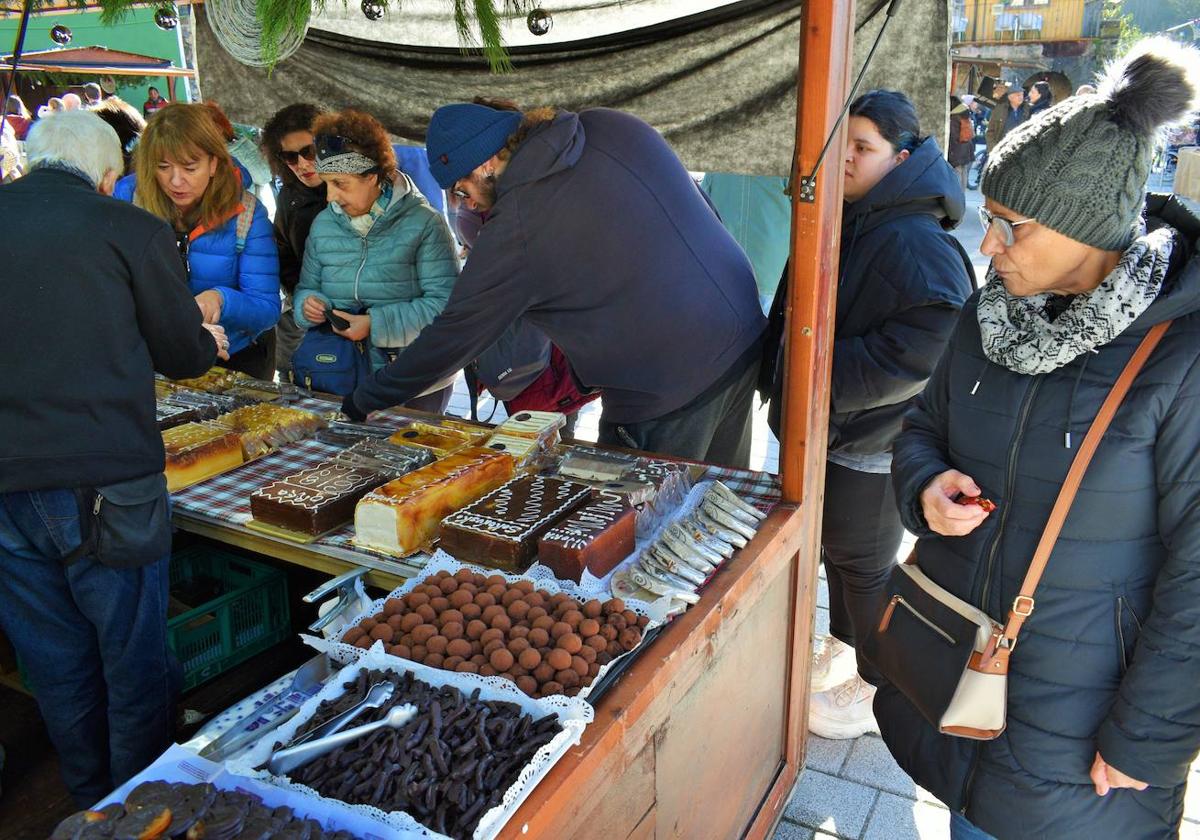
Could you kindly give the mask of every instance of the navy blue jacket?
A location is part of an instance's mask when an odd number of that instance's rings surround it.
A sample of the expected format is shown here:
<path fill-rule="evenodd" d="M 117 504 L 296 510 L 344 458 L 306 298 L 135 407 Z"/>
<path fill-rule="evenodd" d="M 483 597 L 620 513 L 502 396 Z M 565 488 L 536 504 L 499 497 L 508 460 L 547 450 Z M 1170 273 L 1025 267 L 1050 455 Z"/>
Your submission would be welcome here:
<path fill-rule="evenodd" d="M 687 404 L 717 380 L 760 335 L 764 325 L 750 261 L 712 211 L 681 162 L 656 130 L 631 115 L 608 109 L 591 109 L 579 113 L 561 112 L 552 122 L 532 130 L 497 181 L 498 199 L 444 310 L 396 360 L 353 393 L 353 404 L 363 413 L 402 403 L 446 375 L 460 369 L 491 345 L 519 315 L 543 331 L 566 355 L 584 386 L 603 389 L 606 420 L 630 423 L 659 417 Z"/>
<path fill-rule="evenodd" d="M 945 346 L 963 303 L 973 290 L 974 276 L 969 259 L 950 231 L 960 223 L 966 206 L 961 184 L 933 139 L 928 139 L 859 201 L 844 205 L 833 353 L 828 450 L 853 455 L 872 455 L 888 452 L 911 400 L 922 390 Z M 775 367 L 770 423 L 779 435 L 783 384 L 782 365 Z M 781 332 L 788 284 L 782 282 L 771 312 L 772 331 Z"/>
<path fill-rule="evenodd" d="M 1175 321 L 1139 376 L 1095 454 L 1036 593 L 1036 610 L 1025 625 L 1010 662 L 1007 730 L 995 741 L 975 742 L 938 735 L 891 685 L 881 686 L 874 705 L 884 738 L 903 768 L 919 782 L 999 839 L 1085 837 L 1133 840 L 1174 837 L 1182 809 L 1185 782 L 1200 743 L 1200 262 L 1186 254 L 1200 234 L 1200 219 L 1158 197 L 1151 209 L 1182 233 L 1164 289 L 1148 310 L 1117 339 L 1047 375 L 1022 375 L 988 362 L 982 350 L 974 297 L 964 309 L 949 349 L 908 417 L 894 447 L 893 470 L 904 525 L 919 536 L 916 552 L 922 569 L 941 585 L 1002 621 L 1017 593 L 1069 466 L 1101 403 L 1149 327 L 1168 318 Z M 952 467 L 970 475 L 998 508 L 971 534 L 956 539 L 931 533 L 922 516 L 919 493 L 934 476 Z M 1087 777 L 1097 749 L 1112 766 L 1153 786 L 1145 792 L 1117 790 L 1100 799 Z"/>

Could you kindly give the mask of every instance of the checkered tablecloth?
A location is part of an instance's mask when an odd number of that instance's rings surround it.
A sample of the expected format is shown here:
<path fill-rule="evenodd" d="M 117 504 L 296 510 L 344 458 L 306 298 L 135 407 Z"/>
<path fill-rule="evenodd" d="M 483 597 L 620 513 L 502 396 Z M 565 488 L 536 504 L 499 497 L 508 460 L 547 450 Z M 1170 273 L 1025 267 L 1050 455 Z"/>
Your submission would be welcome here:
<path fill-rule="evenodd" d="M 251 519 L 250 496 L 254 491 L 270 483 L 333 458 L 341 451 L 339 447 L 309 439 L 285 446 L 267 456 L 177 492 L 171 497 L 177 512 L 209 521 L 243 526 Z M 702 477 L 706 479 L 719 479 L 752 504 L 768 513 L 781 501 L 781 487 L 778 477 L 769 473 L 710 466 Z M 351 522 L 309 544 L 317 548 L 324 546 L 357 553 L 370 557 L 389 556 L 352 545 L 354 530 Z M 399 427 L 412 417 L 401 410 L 392 409 L 372 416 L 372 424 Z M 293 405 L 324 414 L 337 409 L 331 402 L 305 398 Z"/>

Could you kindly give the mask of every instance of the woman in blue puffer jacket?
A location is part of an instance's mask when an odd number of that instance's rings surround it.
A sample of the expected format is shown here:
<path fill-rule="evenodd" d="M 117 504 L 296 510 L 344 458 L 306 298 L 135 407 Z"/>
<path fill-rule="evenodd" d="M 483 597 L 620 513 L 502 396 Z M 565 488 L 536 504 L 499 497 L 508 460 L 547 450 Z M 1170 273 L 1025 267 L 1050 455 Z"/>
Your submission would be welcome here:
<path fill-rule="evenodd" d="M 383 367 L 401 349 L 412 343 L 445 307 L 458 273 L 452 238 L 444 218 L 431 208 L 408 176 L 398 170 L 386 130 L 374 117 L 355 110 L 319 116 L 313 128 L 317 152 L 317 171 L 326 183 L 329 206 L 316 217 L 310 230 L 294 303 L 295 323 L 304 328 L 314 328 L 326 322 L 326 306 L 350 324 L 345 330 L 332 325 L 334 332 L 348 339 L 368 342 L 372 371 Z M 452 390 L 452 379 L 439 383 L 407 406 L 437 413 L 444 412 Z"/>
<path fill-rule="evenodd" d="M 141 138 L 134 157 L 135 179 L 124 179 L 114 195 L 134 203 L 173 225 L 189 277 L 189 284 L 206 323 L 220 323 L 230 340 L 230 359 L 225 366 L 262 379 L 274 379 L 273 328 L 280 315 L 279 268 L 271 223 L 262 205 L 250 193 L 243 190 L 241 176 L 216 125 L 202 105 L 171 104 L 154 115 Z"/>

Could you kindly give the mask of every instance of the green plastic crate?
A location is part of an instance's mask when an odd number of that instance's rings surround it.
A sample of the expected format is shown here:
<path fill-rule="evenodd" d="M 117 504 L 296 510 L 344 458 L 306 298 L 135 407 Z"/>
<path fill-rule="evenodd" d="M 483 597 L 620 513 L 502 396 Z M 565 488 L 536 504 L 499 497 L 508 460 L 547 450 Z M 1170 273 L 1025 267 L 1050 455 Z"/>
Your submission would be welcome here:
<path fill-rule="evenodd" d="M 221 583 L 222 594 L 170 619 L 168 623 L 168 641 L 184 669 L 184 690 L 190 689 L 215 677 L 286 638 L 290 633 L 286 575 L 279 570 L 218 549 L 198 546 L 177 552 L 171 557 L 170 578 L 172 594 L 202 575 Z"/>

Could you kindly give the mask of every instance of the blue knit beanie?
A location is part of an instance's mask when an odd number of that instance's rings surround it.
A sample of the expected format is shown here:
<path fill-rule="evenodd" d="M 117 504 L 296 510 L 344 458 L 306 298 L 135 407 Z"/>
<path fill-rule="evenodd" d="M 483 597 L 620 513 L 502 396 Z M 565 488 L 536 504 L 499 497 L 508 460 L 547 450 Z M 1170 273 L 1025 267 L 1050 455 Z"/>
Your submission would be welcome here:
<path fill-rule="evenodd" d="M 522 120 L 522 114 L 514 111 L 502 111 L 478 104 L 461 103 L 444 106 L 434 111 L 426 134 L 426 152 L 432 174 L 443 189 L 450 189 L 456 181 L 464 178 L 503 148 L 509 136 L 516 131 Z"/>

